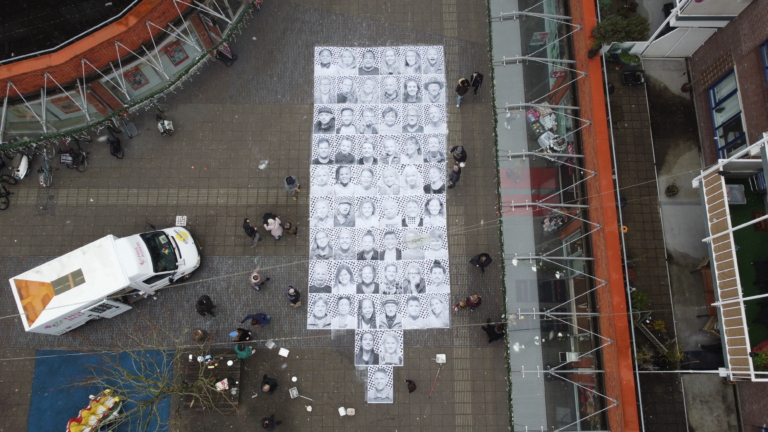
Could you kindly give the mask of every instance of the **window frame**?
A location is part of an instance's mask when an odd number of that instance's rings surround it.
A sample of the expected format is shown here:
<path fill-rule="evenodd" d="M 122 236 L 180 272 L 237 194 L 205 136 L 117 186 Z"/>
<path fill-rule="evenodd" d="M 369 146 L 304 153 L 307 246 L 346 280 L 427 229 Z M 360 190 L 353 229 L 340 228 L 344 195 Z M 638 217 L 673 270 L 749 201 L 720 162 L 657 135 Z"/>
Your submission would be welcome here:
<path fill-rule="evenodd" d="M 764 72 L 766 76 L 766 82 L 768 86 L 768 40 L 766 40 L 760 47 L 763 63 Z"/>
<path fill-rule="evenodd" d="M 735 69 L 731 69 L 730 71 L 708 88 L 708 98 L 710 106 L 710 113 L 712 117 L 712 121 L 714 136 L 716 142 L 718 154 L 721 159 L 726 159 L 728 156 L 728 149 L 732 147 L 742 140 L 745 140 L 747 133 L 743 116 L 743 110 L 739 94 L 739 84 Z M 723 143 L 718 133 L 718 129 L 737 118 L 740 118 L 743 131 L 740 135 L 727 142 Z M 735 96 L 739 109 L 737 113 L 726 119 L 719 124 L 717 123 L 715 110 L 731 100 Z M 736 88 L 727 94 L 720 97 L 716 96 L 716 89 L 718 85 L 731 78 L 735 79 Z"/>

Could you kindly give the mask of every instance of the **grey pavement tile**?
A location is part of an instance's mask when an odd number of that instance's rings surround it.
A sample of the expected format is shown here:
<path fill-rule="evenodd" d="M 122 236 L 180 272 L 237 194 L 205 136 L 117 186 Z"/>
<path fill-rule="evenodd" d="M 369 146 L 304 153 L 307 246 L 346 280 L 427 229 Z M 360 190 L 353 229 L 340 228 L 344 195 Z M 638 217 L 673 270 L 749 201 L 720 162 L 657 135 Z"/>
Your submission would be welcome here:
<path fill-rule="evenodd" d="M 466 419 L 465 407 L 455 402 L 453 347 L 470 347 L 467 366 L 478 370 L 485 386 L 475 387 L 469 409 L 487 413 L 471 430 L 506 430 L 509 424 L 504 346 L 487 345 L 479 328 L 487 316 L 501 316 L 501 269 L 493 264 L 483 276 L 467 265 L 468 258 L 482 251 L 499 255 L 494 162 L 492 109 L 488 92 L 466 100 L 460 112 L 451 110 L 449 142 L 460 142 L 471 150 L 469 163 L 458 189 L 449 193 L 449 230 L 455 230 L 483 219 L 483 229 L 467 234 L 451 233 L 453 302 L 476 292 L 485 298 L 477 313 L 454 315 L 454 329 L 406 333 L 406 366 L 395 369 L 395 380 L 416 379 L 420 388 L 410 396 L 404 386 L 397 387 L 395 405 L 374 407 L 364 403 L 362 375 L 351 365 L 352 333 L 315 333 L 305 329 L 304 311 L 290 309 L 281 291 L 289 284 L 304 289 L 306 278 L 308 200 L 305 192 L 295 203 L 284 193 L 279 178 L 290 172 L 307 181 L 312 103 L 310 54 L 314 45 L 349 45 L 441 44 L 456 47 L 460 56 L 447 58 L 448 71 L 457 75 L 488 67 L 485 2 L 477 0 L 459 3 L 456 26 L 462 28 L 457 37 L 446 37 L 442 0 L 389 2 L 301 0 L 268 2 L 231 45 L 241 58 L 231 69 L 210 63 L 184 89 L 160 101 L 178 128 L 173 138 L 156 136 L 150 112 L 133 117 L 142 134 L 125 143 L 126 157 L 120 161 L 110 158 L 104 145 L 90 144 L 92 164 L 86 173 L 58 170 L 53 189 L 43 190 L 31 183 L 19 184 L 17 197 L 27 196 L 2 215 L 0 279 L 6 279 L 107 234 L 125 236 L 146 230 L 146 220 L 158 226 L 171 226 L 176 215 L 188 215 L 190 228 L 203 247 L 203 266 L 188 285 L 171 288 L 136 304 L 136 309 L 111 320 L 96 321 L 76 330 L 77 335 L 106 346 L 110 335 L 137 321 L 140 315 L 165 328 L 178 330 L 204 327 L 222 342 L 244 314 L 267 310 L 274 318 L 273 324 L 257 331 L 258 340 L 274 339 L 293 351 L 288 361 L 263 347 L 245 365 L 240 416 L 226 417 L 211 414 L 188 417 L 187 430 L 252 430 L 259 418 L 274 411 L 285 420 L 281 430 L 451 430 Z M 83 340 L 74 334 L 52 337 L 24 333 L 18 318 L 0 320 L 0 329 L 10 336 L 0 346 L 8 352 L 84 347 Z M 275 242 L 262 231 L 263 241 L 253 250 L 240 227 L 243 216 L 258 221 L 266 210 L 299 222 L 300 236 Z M 250 399 L 248 385 L 255 385 L 265 371 L 277 374 L 283 390 L 288 390 L 292 373 L 300 378 L 299 389 L 317 400 L 313 413 L 306 412 L 304 400 L 290 400 L 286 394 Z M 248 287 L 244 275 L 198 282 L 208 278 L 251 270 L 256 256 L 272 280 L 258 294 Z M 219 306 L 217 318 L 202 318 L 194 313 L 193 302 L 201 293 L 209 293 Z M 24 430 L 29 403 L 0 405 L 13 413 L 4 426 Z M 0 361 L 0 381 L 31 384 L 31 365 L 20 371 L 2 369 L 12 363 Z M 426 397 L 437 369 L 434 359 L 436 353 L 448 353 L 449 363 L 442 371 L 432 399 Z M 16 313 L 9 290 L 0 296 L 0 313 L 4 316 Z M 334 411 L 341 404 L 358 408 L 356 417 L 340 418 Z M 264 169 L 258 168 L 264 159 L 270 161 Z"/>

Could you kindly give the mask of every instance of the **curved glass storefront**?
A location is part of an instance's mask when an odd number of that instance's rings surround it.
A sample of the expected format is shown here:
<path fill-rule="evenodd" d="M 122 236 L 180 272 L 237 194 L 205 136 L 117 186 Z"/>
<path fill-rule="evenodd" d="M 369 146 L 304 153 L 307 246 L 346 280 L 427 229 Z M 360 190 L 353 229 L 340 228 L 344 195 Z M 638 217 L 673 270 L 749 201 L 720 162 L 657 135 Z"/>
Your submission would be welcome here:
<path fill-rule="evenodd" d="M 607 342 L 597 331 L 596 306 L 592 291 L 604 283 L 591 276 L 589 233 L 600 228 L 589 222 L 584 183 L 593 173 L 584 169 L 579 130 L 589 122 L 581 119 L 574 91 L 585 73 L 575 70 L 570 34 L 581 29 L 571 24 L 566 2 L 557 0 L 531 1 L 490 0 L 497 125 L 500 196 L 503 220 L 502 233 L 505 267 L 512 411 L 515 431 L 540 430 L 602 430 L 605 424 L 601 411 L 614 403 L 602 396 L 602 381 L 599 371 L 599 347 Z"/>
<path fill-rule="evenodd" d="M 226 0 L 216 10 L 192 9 L 183 15 L 180 11 L 173 23 L 154 24 L 150 21 L 146 21 L 146 31 L 157 35 L 148 44 L 133 51 L 116 40 L 115 59 L 107 68 L 99 70 L 92 66 L 87 50 L 81 59 L 82 73 L 75 82 L 58 82 L 55 73 L 44 72 L 43 86 L 38 92 L 21 95 L 10 77 L 2 110 L 0 129 L 3 138 L 2 147 L 7 148 L 39 142 L 93 128 L 119 113 L 136 109 L 177 86 L 215 53 L 221 56 L 233 55 L 224 41 L 237 31 L 253 5 L 233 0 Z"/>

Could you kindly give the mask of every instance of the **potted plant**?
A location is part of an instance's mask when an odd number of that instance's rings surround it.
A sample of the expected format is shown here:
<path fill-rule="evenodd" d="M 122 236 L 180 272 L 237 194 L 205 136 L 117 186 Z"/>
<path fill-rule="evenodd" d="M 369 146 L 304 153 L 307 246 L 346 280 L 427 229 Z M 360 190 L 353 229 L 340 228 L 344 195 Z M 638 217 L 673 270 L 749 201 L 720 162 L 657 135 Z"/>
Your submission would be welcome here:
<path fill-rule="evenodd" d="M 679 364 L 684 360 L 685 354 L 681 348 L 678 343 L 673 340 L 666 345 L 667 351 L 659 354 L 660 363 L 665 366 L 671 368 L 677 368 Z"/>
<path fill-rule="evenodd" d="M 643 370 L 652 370 L 654 365 L 654 361 L 656 354 L 654 350 L 648 345 L 645 345 L 637 349 L 635 356 L 635 361 L 636 359 L 638 369 Z"/>

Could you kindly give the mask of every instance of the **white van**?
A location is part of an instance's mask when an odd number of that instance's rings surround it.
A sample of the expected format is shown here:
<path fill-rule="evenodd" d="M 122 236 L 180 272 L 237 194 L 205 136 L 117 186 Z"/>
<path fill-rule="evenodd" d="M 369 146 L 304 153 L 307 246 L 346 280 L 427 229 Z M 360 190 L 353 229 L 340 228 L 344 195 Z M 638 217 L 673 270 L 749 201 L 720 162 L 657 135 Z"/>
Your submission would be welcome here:
<path fill-rule="evenodd" d="M 145 297 L 174 282 L 188 279 L 201 263 L 199 250 L 189 231 L 178 226 L 121 238 L 109 235 L 17 276 L 9 280 L 25 330 L 31 332 L 59 335 L 95 319 L 113 317 L 132 308 L 132 300 Z"/>

